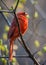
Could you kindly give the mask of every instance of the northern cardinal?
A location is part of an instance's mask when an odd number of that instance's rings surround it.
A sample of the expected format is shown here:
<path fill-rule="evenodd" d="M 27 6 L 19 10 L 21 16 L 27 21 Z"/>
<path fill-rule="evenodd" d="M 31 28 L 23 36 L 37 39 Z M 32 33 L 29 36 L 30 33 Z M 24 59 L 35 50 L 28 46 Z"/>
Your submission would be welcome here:
<path fill-rule="evenodd" d="M 14 41 L 18 36 L 19 38 L 19 34 L 18 27 L 17 25 L 15 15 L 14 17 L 9 30 L 8 33 L 8 37 L 10 40 L 10 45 L 9 56 L 9 60 L 12 61 L 13 55 L 12 57 L 13 49 Z M 20 28 L 20 32 L 23 34 L 24 34 L 28 27 L 28 20 L 27 16 L 28 14 L 24 12 L 20 12 L 16 14 L 17 16 Z"/>

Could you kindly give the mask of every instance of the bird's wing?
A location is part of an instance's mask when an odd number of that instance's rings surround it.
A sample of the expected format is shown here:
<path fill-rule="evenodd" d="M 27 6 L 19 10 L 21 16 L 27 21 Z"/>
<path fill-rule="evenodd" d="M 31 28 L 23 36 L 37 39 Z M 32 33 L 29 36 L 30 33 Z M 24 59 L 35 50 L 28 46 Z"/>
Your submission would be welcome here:
<path fill-rule="evenodd" d="M 12 19 L 14 20 L 12 21 L 11 26 L 8 33 L 8 38 L 11 38 L 13 35 L 17 26 L 16 21 L 16 19 Z"/>

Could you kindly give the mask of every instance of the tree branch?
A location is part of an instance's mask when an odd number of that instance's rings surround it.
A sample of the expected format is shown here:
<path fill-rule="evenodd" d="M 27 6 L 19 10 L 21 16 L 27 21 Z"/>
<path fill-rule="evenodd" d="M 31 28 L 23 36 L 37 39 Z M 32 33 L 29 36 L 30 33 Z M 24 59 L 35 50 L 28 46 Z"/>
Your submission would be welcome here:
<path fill-rule="evenodd" d="M 9 10 L 9 9 L 5 3 L 4 4 L 3 0 L 0 1 L 5 5 L 5 6 L 8 10 Z"/>
<path fill-rule="evenodd" d="M 31 58 L 27 55 L 17 55 L 15 56 L 12 57 L 21 58 Z M 9 56 L 0 56 L 0 58 L 9 58 Z"/>
<path fill-rule="evenodd" d="M 16 12 L 17 6 L 18 8 L 19 1 L 20 0 L 18 0 L 14 10 L 12 11 L 15 12 Z"/>
<path fill-rule="evenodd" d="M 0 14 L 2 12 L 3 13 L 4 12 L 9 13 L 13 13 L 13 11 L 5 10 L 0 10 Z"/>
<path fill-rule="evenodd" d="M 9 27 L 11 24 L 5 15 L 1 12 L 1 14 L 8 25 Z"/>

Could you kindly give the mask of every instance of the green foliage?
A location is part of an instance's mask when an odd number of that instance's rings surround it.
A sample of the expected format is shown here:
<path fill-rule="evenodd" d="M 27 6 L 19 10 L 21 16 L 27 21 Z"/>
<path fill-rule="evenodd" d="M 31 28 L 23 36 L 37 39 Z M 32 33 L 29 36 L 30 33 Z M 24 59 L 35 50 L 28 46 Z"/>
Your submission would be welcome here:
<path fill-rule="evenodd" d="M 42 50 L 41 52 L 40 50 L 37 54 L 40 56 L 43 56 Z"/>
<path fill-rule="evenodd" d="M 5 48 L 4 52 L 5 50 L 5 55 L 8 55 L 8 51 L 9 53 L 7 46 L 8 45 L 4 45 L 4 50 Z"/>
<path fill-rule="evenodd" d="M 35 11 L 34 14 L 34 18 L 38 18 L 39 15 L 37 11 Z"/>
<path fill-rule="evenodd" d="M 20 0 L 20 2 L 25 3 L 27 1 L 25 0 Z"/>
<path fill-rule="evenodd" d="M 9 26 L 7 25 L 6 24 L 4 29 L 7 33 L 9 30 Z"/>
<path fill-rule="evenodd" d="M 1 38 L 0 41 L 0 51 L 2 48 L 3 40 Z"/>
<path fill-rule="evenodd" d="M 14 65 L 16 62 L 17 64 L 17 62 L 16 58 L 13 58 L 12 63 L 12 65 Z"/>
<path fill-rule="evenodd" d="M 5 65 L 7 64 L 7 60 L 5 58 L 1 58 L 2 63 Z"/>
<path fill-rule="evenodd" d="M 40 47 L 40 42 L 37 40 L 35 40 L 34 43 L 37 48 Z"/>
<path fill-rule="evenodd" d="M 16 4 L 16 2 L 14 3 L 13 4 L 10 9 L 11 10 L 13 10 L 15 8 Z M 18 7 L 19 8 L 23 8 L 23 4 L 19 2 Z"/>
<path fill-rule="evenodd" d="M 46 53 L 46 47 L 45 45 L 42 49 L 42 51 Z"/>
<path fill-rule="evenodd" d="M 7 40 L 7 33 L 3 33 L 3 39 L 6 40 Z"/>
<path fill-rule="evenodd" d="M 13 63 L 17 61 L 16 58 L 13 58 L 12 63 L 13 61 Z"/>
<path fill-rule="evenodd" d="M 3 43 L 3 40 L 1 38 L 0 40 L 0 45 L 4 44 Z"/>
<path fill-rule="evenodd" d="M 33 0 L 35 1 L 32 0 L 32 4 L 34 5 L 38 4 L 38 0 Z"/>
<path fill-rule="evenodd" d="M 4 45 L 2 45 L 1 49 L 4 53 L 5 50 Z"/>
<path fill-rule="evenodd" d="M 13 6 L 11 6 L 10 10 L 13 10 Z"/>
<path fill-rule="evenodd" d="M 4 58 L 0 58 L 0 63 L 1 61 L 3 65 L 7 65 L 7 60 Z"/>
<path fill-rule="evenodd" d="M 1 53 L 3 57 L 8 56 L 8 52 L 9 52 L 8 48 L 6 44 L 3 45 L 3 41 L 4 40 L 0 39 L 0 46 L 1 50 L 0 48 L 1 52 Z M 4 58 L 0 58 L 0 62 L 4 65 L 7 65 L 7 60 Z M 13 58 L 12 63 L 12 65 L 16 64 L 17 62 L 16 58 Z"/>
<path fill-rule="evenodd" d="M 23 4 L 21 3 L 19 3 L 18 8 L 23 8 Z"/>
<path fill-rule="evenodd" d="M 8 17 L 9 15 L 9 13 L 5 12 L 3 14 Z"/>

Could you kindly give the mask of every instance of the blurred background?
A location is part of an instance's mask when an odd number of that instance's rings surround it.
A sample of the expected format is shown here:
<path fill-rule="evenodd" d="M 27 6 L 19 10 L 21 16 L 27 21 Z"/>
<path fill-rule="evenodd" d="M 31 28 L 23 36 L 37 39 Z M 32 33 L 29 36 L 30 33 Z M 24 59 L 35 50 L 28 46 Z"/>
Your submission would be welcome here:
<path fill-rule="evenodd" d="M 41 65 L 43 64 L 46 65 L 46 0 L 20 0 L 18 7 L 16 12 L 24 11 L 28 13 L 29 14 L 29 18 L 28 29 L 27 31 L 23 37 L 24 40 L 27 46 L 30 50 L 30 51 L 34 56 L 40 64 Z M 9 26 L 8 26 L 6 21 L 3 16 L 4 15 L 7 20 L 11 23 L 13 18 L 13 14 L 4 12 L 3 15 L 0 13 L 0 56 L 8 56 L 9 54 L 9 41 L 7 37 L 8 29 L 9 31 Z M 11 11 L 12 10 L 14 9 L 17 2 L 17 0 L 1 0 L 3 1 L 0 0 L 0 10 L 8 10 L 8 7 Z M 19 39 L 16 39 L 14 45 L 14 46 L 13 50 L 14 48 L 13 55 L 18 56 L 16 55 L 24 56 L 22 55 L 27 56 L 28 56 L 28 55 L 25 50 L 20 43 L 22 43 L 17 40 Z M 19 65 L 34 65 L 33 61 L 29 58 L 15 58 L 14 57 L 13 62 L 15 62 L 15 64 L 13 63 L 11 64 L 16 65 L 14 64 Z M 4 59 L 3 57 L 3 62 L 5 61 L 4 65 L 7 63 L 7 59 Z M 0 59 L 1 62 L 2 60 L 2 59 Z M 6 5 L 4 5 L 5 2 Z M 2 62 L 1 64 L 3 65 Z"/>

